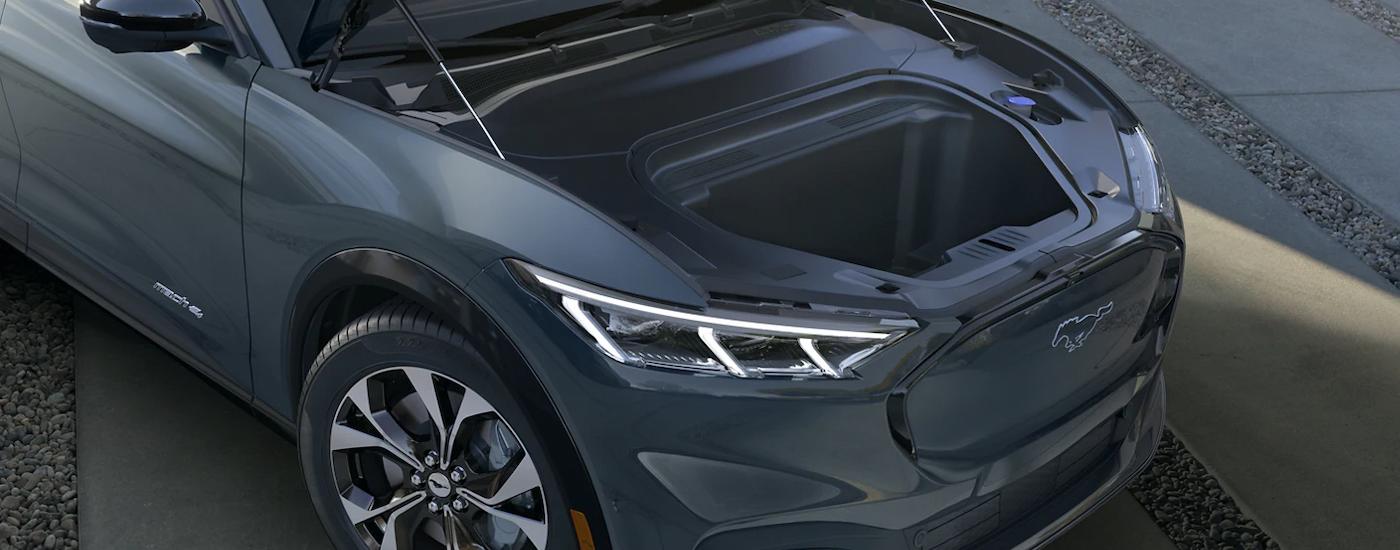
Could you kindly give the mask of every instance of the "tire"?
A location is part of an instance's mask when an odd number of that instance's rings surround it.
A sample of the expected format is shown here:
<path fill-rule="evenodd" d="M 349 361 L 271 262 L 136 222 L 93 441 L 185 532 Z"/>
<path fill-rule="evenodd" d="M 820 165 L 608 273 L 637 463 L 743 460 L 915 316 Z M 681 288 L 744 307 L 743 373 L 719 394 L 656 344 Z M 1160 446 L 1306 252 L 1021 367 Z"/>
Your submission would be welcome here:
<path fill-rule="evenodd" d="M 572 538 L 567 508 L 561 497 L 559 474 L 547 462 L 539 436 L 497 373 L 459 331 L 413 303 L 390 302 L 366 314 L 338 332 L 320 352 L 308 374 L 299 410 L 298 443 L 302 470 L 317 513 L 336 548 L 423 550 L 470 548 L 473 542 L 486 549 L 525 548 L 566 547 Z M 429 390 L 440 406 L 437 418 L 429 412 Z M 525 487 L 529 489 L 514 496 L 505 493 Z M 469 526 L 450 530 L 447 525 Z"/>

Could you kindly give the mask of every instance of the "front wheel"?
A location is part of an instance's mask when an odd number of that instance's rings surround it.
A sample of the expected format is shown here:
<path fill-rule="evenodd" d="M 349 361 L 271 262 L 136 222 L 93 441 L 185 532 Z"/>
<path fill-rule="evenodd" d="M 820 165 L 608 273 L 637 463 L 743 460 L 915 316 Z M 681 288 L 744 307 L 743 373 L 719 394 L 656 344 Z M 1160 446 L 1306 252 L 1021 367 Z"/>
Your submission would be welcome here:
<path fill-rule="evenodd" d="M 414 304 L 392 303 L 366 314 L 331 339 L 313 364 L 302 396 L 298 439 L 302 468 L 318 514 L 337 548 L 380 550 L 546 550 L 549 540 L 567 541 L 565 533 L 555 533 L 567 525 L 564 505 L 556 500 L 558 483 L 541 454 L 530 452 L 543 447 L 503 382 L 457 331 Z"/>

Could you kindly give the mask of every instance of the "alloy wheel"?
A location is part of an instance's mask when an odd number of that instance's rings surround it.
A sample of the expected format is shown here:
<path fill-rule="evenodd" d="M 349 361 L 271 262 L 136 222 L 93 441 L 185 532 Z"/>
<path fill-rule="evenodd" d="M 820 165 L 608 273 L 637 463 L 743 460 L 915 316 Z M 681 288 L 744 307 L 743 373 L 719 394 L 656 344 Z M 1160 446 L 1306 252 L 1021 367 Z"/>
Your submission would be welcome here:
<path fill-rule="evenodd" d="M 407 366 L 380 370 L 357 381 L 342 399 L 330 432 L 332 472 L 346 516 L 366 546 L 372 550 L 510 550 L 545 549 L 548 530 L 544 491 L 536 465 L 498 409 L 464 384 L 439 372 Z"/>

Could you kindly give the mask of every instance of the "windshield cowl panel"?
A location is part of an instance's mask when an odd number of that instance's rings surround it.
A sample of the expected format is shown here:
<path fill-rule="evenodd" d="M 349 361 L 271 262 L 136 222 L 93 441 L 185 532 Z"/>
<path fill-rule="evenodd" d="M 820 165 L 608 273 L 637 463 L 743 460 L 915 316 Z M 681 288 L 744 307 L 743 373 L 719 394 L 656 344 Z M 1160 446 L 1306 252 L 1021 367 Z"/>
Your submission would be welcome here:
<path fill-rule="evenodd" d="M 547 2 L 512 2 L 497 0 L 406 0 L 425 32 L 445 49 L 470 38 L 470 44 L 491 46 L 494 42 L 503 47 L 523 47 L 539 41 L 534 37 L 551 38 L 546 33 L 579 21 L 602 16 L 628 14 L 635 9 L 648 12 L 666 8 L 682 9 L 700 3 L 689 0 L 661 0 L 653 10 L 640 3 L 622 7 L 617 0 L 554 0 Z M 352 0 L 319 0 L 308 8 L 299 8 L 290 1 L 271 11 L 285 41 L 293 46 L 295 57 L 303 65 L 316 63 L 324 59 L 340 27 L 341 19 Z M 346 56 L 405 52 L 419 48 L 407 21 L 388 0 L 365 0 L 369 2 L 367 22 L 346 46 Z M 600 33 L 618 27 L 604 25 L 593 25 Z"/>

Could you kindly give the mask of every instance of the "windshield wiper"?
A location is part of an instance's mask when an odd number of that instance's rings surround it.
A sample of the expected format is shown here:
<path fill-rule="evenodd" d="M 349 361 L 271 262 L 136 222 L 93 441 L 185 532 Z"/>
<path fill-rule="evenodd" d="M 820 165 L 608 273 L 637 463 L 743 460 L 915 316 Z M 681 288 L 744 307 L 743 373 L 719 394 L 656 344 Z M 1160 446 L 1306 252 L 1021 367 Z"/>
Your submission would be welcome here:
<path fill-rule="evenodd" d="M 453 40 L 440 40 L 436 42 L 441 48 L 453 49 L 458 48 L 491 47 L 511 49 L 551 44 L 565 39 L 596 34 L 608 31 L 625 29 L 658 22 L 663 18 L 657 17 L 643 17 L 637 18 L 600 20 L 564 29 L 556 28 L 532 36 L 512 37 L 495 37 L 475 36 Z"/>
<path fill-rule="evenodd" d="M 554 39 L 602 30 L 613 30 L 613 28 L 624 28 L 653 22 L 660 19 L 659 17 L 638 18 L 647 21 L 639 21 L 635 24 L 624 24 L 623 19 L 626 15 L 640 11 L 658 4 L 665 0 L 621 0 L 616 6 L 539 33 L 534 38 L 538 40 L 545 40 Z"/>
<path fill-rule="evenodd" d="M 530 35 L 518 36 L 485 36 L 503 30 L 499 27 L 463 38 L 434 41 L 440 49 L 492 48 L 506 50 L 520 49 L 551 44 L 566 39 L 637 27 L 649 24 L 665 23 L 671 16 L 655 15 L 631 17 L 626 16 L 670 0 L 625 0 L 615 6 Z M 344 42 L 360 29 L 344 27 L 357 5 L 369 3 L 355 0 L 348 9 L 341 30 L 349 33 L 343 38 L 338 34 L 329 53 L 324 55 L 328 64 L 332 58 L 348 58 L 400 53 L 415 50 L 416 42 L 406 42 L 399 44 L 379 44 L 361 47 L 344 48 Z M 322 56 L 307 56 L 306 62 L 314 61 Z M 358 25 L 363 26 L 364 21 L 358 21 Z"/>
<path fill-rule="evenodd" d="M 623 0 L 615 6 L 562 24 L 536 33 L 530 36 L 504 37 L 494 37 L 482 36 L 501 30 L 495 29 L 464 38 L 438 42 L 440 46 L 449 47 L 497 46 L 518 46 L 522 47 L 547 44 L 569 38 L 592 35 L 610 31 L 627 29 L 650 24 L 665 23 L 670 19 L 671 15 L 648 15 L 629 17 L 628 16 L 671 0 Z M 701 7 L 714 4 L 705 2 Z"/>
<path fill-rule="evenodd" d="M 660 21 L 660 17 L 645 17 L 643 18 L 615 19 L 601 20 L 569 29 L 553 29 L 531 36 L 517 36 L 495 37 L 478 35 L 464 38 L 435 41 L 440 49 L 489 48 L 507 50 L 519 49 L 550 44 L 567 38 L 597 34 L 601 32 L 630 28 Z M 338 35 L 328 54 L 307 57 L 305 61 L 309 63 L 324 58 L 328 64 L 334 59 L 363 57 L 402 53 L 417 50 L 416 42 L 408 42 L 345 48 Z"/>

